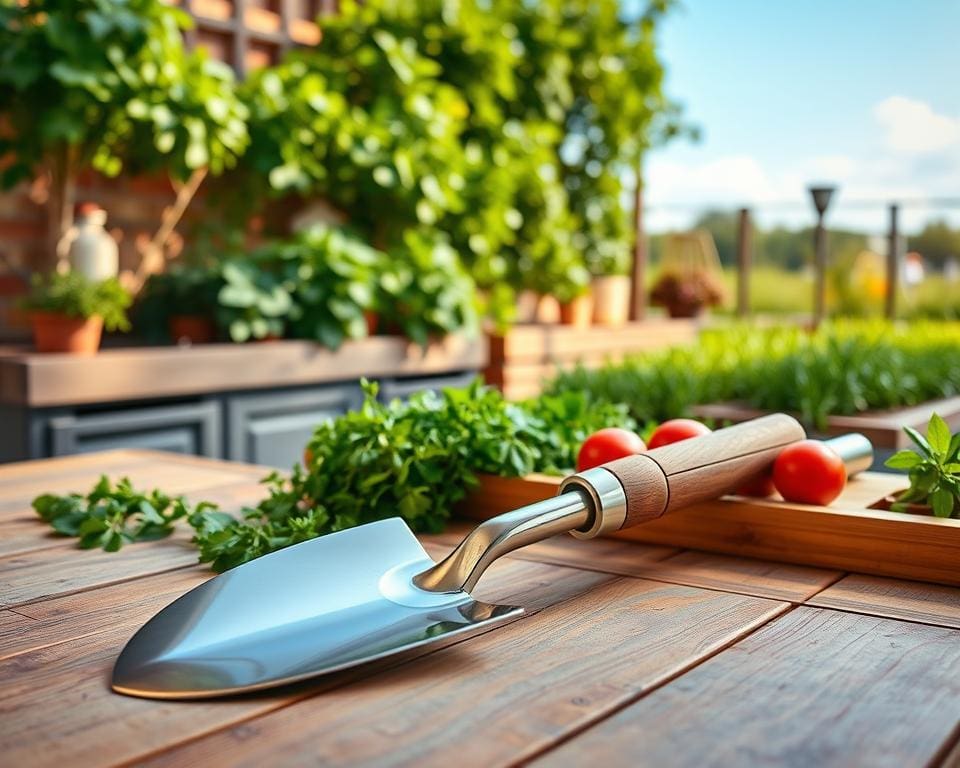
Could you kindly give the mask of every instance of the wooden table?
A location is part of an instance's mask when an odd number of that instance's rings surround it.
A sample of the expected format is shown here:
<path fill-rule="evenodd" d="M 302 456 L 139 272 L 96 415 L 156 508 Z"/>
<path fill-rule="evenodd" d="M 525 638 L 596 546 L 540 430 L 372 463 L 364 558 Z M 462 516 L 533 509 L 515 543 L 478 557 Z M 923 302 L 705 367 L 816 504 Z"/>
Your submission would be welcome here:
<path fill-rule="evenodd" d="M 88 489 L 100 472 L 235 507 L 258 500 L 260 468 L 149 452 L 114 452 L 0 467 L 0 766 L 215 765 L 426 765 L 489 766 L 529 763 L 539 766 L 863 765 L 880 766 L 960 765 L 960 589 L 608 540 L 577 542 L 567 537 L 528 547 L 497 563 L 481 582 L 477 597 L 523 605 L 530 614 L 517 622 L 405 663 L 383 663 L 290 689 L 211 703 L 165 703 L 114 695 L 107 686 L 112 663 L 126 640 L 150 615 L 212 574 L 196 563 L 185 532 L 168 541 L 131 545 L 116 554 L 76 550 L 71 541 L 50 536 L 28 507 L 37 493 Z M 426 539 L 431 555 L 448 552 L 456 533 Z"/>

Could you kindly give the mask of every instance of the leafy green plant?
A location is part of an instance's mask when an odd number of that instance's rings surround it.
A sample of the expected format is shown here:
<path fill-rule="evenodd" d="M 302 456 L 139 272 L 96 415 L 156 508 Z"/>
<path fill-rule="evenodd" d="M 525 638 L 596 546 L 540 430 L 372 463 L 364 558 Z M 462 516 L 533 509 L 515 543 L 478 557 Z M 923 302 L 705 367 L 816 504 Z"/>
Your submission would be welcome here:
<path fill-rule="evenodd" d="M 101 476 L 100 480 L 86 496 L 71 494 L 61 496 L 46 494 L 33 499 L 33 507 L 39 516 L 48 523 L 60 534 L 79 538 L 78 546 L 87 549 L 99 547 L 106 551 L 118 551 L 124 543 L 155 540 L 169 536 L 174 531 L 174 522 L 191 514 L 205 514 L 213 511 L 215 506 L 205 501 L 192 509 L 183 497 L 173 498 L 158 490 L 146 493 L 135 491 L 128 478 L 122 478 L 114 486 L 106 476 Z"/>
<path fill-rule="evenodd" d="M 910 427 L 904 427 L 905 431 L 918 450 L 899 450 L 884 463 L 886 467 L 908 470 L 910 487 L 898 496 L 891 509 L 895 511 L 908 511 L 910 504 L 929 505 L 937 517 L 960 517 L 960 433 L 952 435 L 949 427 L 942 417 L 935 413 L 930 418 L 925 437 Z"/>
<path fill-rule="evenodd" d="M 362 338 L 369 333 L 365 314 L 378 310 L 377 276 L 386 269 L 386 255 L 368 245 L 351 232 L 325 226 L 315 226 L 298 234 L 288 241 L 280 241 L 265 248 L 261 258 L 276 262 L 285 284 L 291 286 L 293 305 L 289 315 L 288 335 L 317 341 L 332 349 L 337 349 L 344 340 Z"/>
<path fill-rule="evenodd" d="M 34 275 L 31 292 L 21 301 L 21 307 L 29 311 L 56 313 L 78 318 L 101 317 L 107 330 L 129 330 L 130 325 L 125 311 L 133 301 L 130 295 L 114 277 L 97 283 L 76 272 L 52 273 L 46 277 Z"/>
<path fill-rule="evenodd" d="M 442 337 L 454 332 L 461 332 L 468 336 L 476 333 L 478 326 L 475 285 L 446 238 L 429 229 L 419 229 L 406 231 L 402 245 L 391 251 L 389 265 L 379 280 L 378 308 L 387 327 L 395 326 L 416 343 L 426 345 L 432 336 Z"/>
<path fill-rule="evenodd" d="M 639 422 L 657 421 L 689 414 L 693 405 L 722 401 L 735 401 L 764 410 L 796 412 L 807 424 L 823 429 L 829 414 L 851 415 L 870 410 L 908 406 L 960 393 L 960 323 L 917 322 L 909 324 L 893 324 L 881 321 L 834 321 L 811 333 L 793 326 L 762 328 L 743 326 L 722 327 L 702 332 L 696 344 L 653 352 L 593 370 L 581 368 L 559 374 L 548 386 L 548 392 L 581 391 L 592 400 L 628 404 L 632 416 Z"/>
<path fill-rule="evenodd" d="M 91 167 L 111 177 L 123 169 L 165 171 L 175 180 L 193 179 L 187 188 L 193 194 L 206 171 L 216 174 L 233 165 L 247 145 L 246 109 L 234 92 L 232 71 L 224 64 L 210 60 L 202 49 L 186 52 L 181 31 L 192 23 L 188 15 L 161 0 L 34 0 L 0 5 L 0 112 L 5 116 L 0 155 L 4 161 L 0 186 L 10 187 L 39 173 L 51 174 L 51 256 L 56 245 L 61 245 L 72 222 L 75 182 L 80 171 Z"/>
<path fill-rule="evenodd" d="M 152 341 L 167 340 L 169 336 L 168 323 L 170 317 L 178 315 L 196 315 L 213 318 L 219 292 L 224 283 L 217 269 L 186 264 L 175 264 L 165 272 L 150 276 L 138 297 L 134 310 L 134 323 L 139 334 Z"/>
<path fill-rule="evenodd" d="M 279 338 L 283 335 L 287 318 L 294 305 L 291 296 L 291 288 L 270 268 L 264 268 L 261 261 L 264 254 L 260 253 L 250 258 L 233 257 L 223 263 L 219 271 L 224 282 L 217 295 L 217 321 L 227 332 L 233 341 L 240 343 L 253 339 Z"/>

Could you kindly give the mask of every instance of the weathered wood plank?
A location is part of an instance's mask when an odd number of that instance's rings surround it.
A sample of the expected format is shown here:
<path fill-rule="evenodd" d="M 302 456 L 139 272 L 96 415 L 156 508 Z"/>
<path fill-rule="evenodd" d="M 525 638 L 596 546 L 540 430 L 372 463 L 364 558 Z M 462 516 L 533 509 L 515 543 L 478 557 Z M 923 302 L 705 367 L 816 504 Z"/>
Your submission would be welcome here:
<path fill-rule="evenodd" d="M 754 559 L 738 558 L 692 550 L 682 552 L 665 560 L 647 565 L 645 569 L 647 578 L 682 584 L 794 602 L 801 602 L 829 586 L 842 576 L 843 572 Z"/>
<path fill-rule="evenodd" d="M 174 749 L 165 750 L 146 763 L 178 766 L 218 764 L 241 766 L 292 764 L 368 766 L 468 764 L 486 766 L 521 763 L 567 735 L 574 733 L 741 637 L 788 607 L 786 603 L 632 579 L 616 579 L 583 596 L 477 638 L 466 646 L 440 651 L 422 659 Z"/>
<path fill-rule="evenodd" d="M 805 607 L 800 607 L 546 756 L 537 766 L 601 765 L 608 766 L 796 765 L 900 767 L 926 764 L 955 730 L 960 709 L 960 634 L 953 630 Z"/>
<path fill-rule="evenodd" d="M 16 611 L 24 621 L 5 623 L 0 612 L 0 660 L 54 644 L 67 642 L 90 635 L 127 627 L 130 635 L 151 616 L 188 590 L 212 577 L 212 573 L 204 567 L 196 566 L 59 597 L 23 606 Z"/>
<path fill-rule="evenodd" d="M 906 620 L 960 629 L 960 589 L 953 587 L 851 574 L 807 601 L 811 605 L 853 612 Z"/>
<path fill-rule="evenodd" d="M 14 607 L 55 596 L 63 595 L 188 566 L 197 563 L 197 552 L 189 542 L 189 535 L 185 531 L 166 540 L 128 545 L 118 552 L 110 553 L 99 550 L 79 551 L 71 544 L 38 550 L 22 555 L 16 555 L 0 560 L 0 607 Z"/>
<path fill-rule="evenodd" d="M 289 703 L 301 697 L 371 674 L 373 667 L 333 676 L 316 684 L 287 689 L 270 694 L 211 703 L 158 702 L 117 695 L 109 691 L 108 682 L 114 660 L 133 630 L 128 626 L 107 626 L 100 632 L 16 655 L 0 662 L 0 753 L 10 765 L 51 766 L 97 766 L 138 760 L 155 751 Z M 476 597 L 521 605 L 533 612 L 593 589 L 615 578 L 606 575 L 514 560 L 502 560 L 489 570 Z M 384 669 L 398 662 L 387 660 L 377 668 Z"/>

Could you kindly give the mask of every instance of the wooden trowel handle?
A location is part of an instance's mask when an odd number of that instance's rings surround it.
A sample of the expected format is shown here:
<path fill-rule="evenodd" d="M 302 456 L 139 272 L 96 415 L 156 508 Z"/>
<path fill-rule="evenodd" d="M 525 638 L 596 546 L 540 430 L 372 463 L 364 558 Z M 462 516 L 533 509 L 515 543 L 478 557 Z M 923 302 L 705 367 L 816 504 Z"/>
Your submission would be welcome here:
<path fill-rule="evenodd" d="M 797 420 L 785 414 L 773 414 L 710 433 L 601 465 L 620 481 L 626 496 L 626 515 L 621 528 L 631 527 L 661 516 L 669 511 L 729 493 L 770 467 L 782 448 L 805 437 L 804 429 Z"/>

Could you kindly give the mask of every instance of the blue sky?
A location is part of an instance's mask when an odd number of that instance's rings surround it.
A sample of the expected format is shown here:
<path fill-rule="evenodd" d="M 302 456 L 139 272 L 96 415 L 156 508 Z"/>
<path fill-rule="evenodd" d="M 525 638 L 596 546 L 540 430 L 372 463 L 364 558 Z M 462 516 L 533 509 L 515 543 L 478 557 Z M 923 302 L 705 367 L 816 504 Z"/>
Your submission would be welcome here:
<path fill-rule="evenodd" d="M 702 128 L 702 140 L 695 145 L 683 140 L 651 152 L 647 162 L 647 203 L 653 208 L 650 227 L 682 226 L 690 214 L 656 209 L 659 204 L 755 204 L 764 220 L 804 221 L 810 216 L 805 187 L 810 181 L 835 181 L 841 186 L 834 212 L 835 221 L 874 228 L 886 225 L 882 204 L 875 211 L 854 209 L 853 201 L 947 197 L 960 198 L 960 0 L 792 0 L 685 0 L 663 23 L 660 34 L 669 94 L 684 104 L 687 117 Z M 960 211 L 906 209 L 908 226 L 913 228 L 933 214 L 960 220 Z M 795 203 L 793 208 L 775 205 L 782 201 Z"/>

